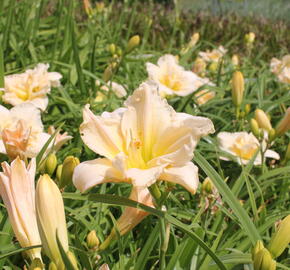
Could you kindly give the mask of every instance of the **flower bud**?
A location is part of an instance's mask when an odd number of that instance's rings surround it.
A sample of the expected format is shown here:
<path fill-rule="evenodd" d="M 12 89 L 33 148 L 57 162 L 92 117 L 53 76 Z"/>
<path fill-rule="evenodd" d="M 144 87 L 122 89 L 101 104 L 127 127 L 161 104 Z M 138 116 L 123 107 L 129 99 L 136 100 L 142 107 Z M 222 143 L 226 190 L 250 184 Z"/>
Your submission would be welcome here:
<path fill-rule="evenodd" d="M 272 237 L 268 246 L 268 250 L 270 251 L 274 258 L 276 258 L 280 256 L 285 249 L 286 249 L 290 242 L 290 215 L 287 216 L 287 217 L 283 219 L 279 226 L 277 230 Z"/>
<path fill-rule="evenodd" d="M 255 257 L 258 252 L 264 248 L 263 242 L 260 240 L 258 240 L 252 250 L 252 259 L 254 260 Z"/>
<path fill-rule="evenodd" d="M 213 188 L 214 186 L 212 182 L 209 177 L 205 177 L 207 178 L 203 181 L 202 186 L 202 192 L 204 193 L 208 193 L 208 194 L 212 193 Z"/>
<path fill-rule="evenodd" d="M 260 109 L 256 109 L 255 114 L 255 118 L 260 128 L 261 128 L 269 132 L 272 128 L 272 126 L 268 117 L 264 111 Z"/>
<path fill-rule="evenodd" d="M 44 252 L 47 254 L 50 259 L 54 262 L 58 269 L 64 269 L 62 258 L 59 250 L 57 242 L 56 235 L 58 235 L 59 240 L 65 252 L 68 252 L 68 240 L 66 224 L 65 217 L 64 206 L 61 194 L 58 187 L 51 178 L 47 175 L 42 175 L 38 181 L 36 191 L 36 208 L 37 220 Z"/>
<path fill-rule="evenodd" d="M 60 180 L 59 185 L 60 188 L 63 188 L 68 185 L 72 181 L 72 177 L 75 167 L 80 163 L 78 158 L 71 156 L 67 156 L 69 157 L 66 157 L 63 163 L 62 171 Z"/>
<path fill-rule="evenodd" d="M 237 67 L 238 65 L 239 67 L 239 58 L 237 54 L 234 54 L 232 57 L 231 61 L 232 61 L 233 66 Z"/>
<path fill-rule="evenodd" d="M 58 270 L 56 265 L 52 262 L 49 264 L 49 266 L 48 270 Z"/>
<path fill-rule="evenodd" d="M 96 234 L 96 232 L 97 231 L 93 230 L 87 235 L 87 244 L 90 249 L 94 249 L 98 247 L 100 243 L 100 242 Z"/>
<path fill-rule="evenodd" d="M 243 74 L 239 71 L 235 71 L 233 75 L 232 82 L 232 99 L 235 106 L 238 107 L 241 105 L 243 99 L 244 85 L 244 79 Z"/>
<path fill-rule="evenodd" d="M 108 82 L 111 78 L 113 74 L 113 72 L 117 65 L 116 63 L 111 63 L 105 70 L 102 77 L 105 82 Z"/>
<path fill-rule="evenodd" d="M 257 253 L 256 253 L 253 262 L 254 260 L 254 270 L 275 270 L 276 268 L 276 262 L 273 260 L 271 255 L 269 251 L 265 248 L 263 248 Z"/>
<path fill-rule="evenodd" d="M 75 255 L 70 251 L 69 250 L 66 254 L 68 257 L 72 265 L 75 270 L 78 270 L 78 265 Z"/>
<path fill-rule="evenodd" d="M 116 45 L 114 44 L 110 44 L 108 47 L 109 52 L 113 55 L 115 54 L 116 50 Z"/>
<path fill-rule="evenodd" d="M 128 42 L 126 50 L 127 53 L 130 52 L 140 44 L 140 36 L 138 35 L 134 35 L 133 38 L 132 36 Z"/>
<path fill-rule="evenodd" d="M 269 140 L 272 141 L 274 140 L 276 136 L 276 132 L 275 129 L 272 128 L 269 132 Z"/>
<path fill-rule="evenodd" d="M 284 117 L 277 126 L 276 129 L 276 135 L 279 136 L 285 134 L 290 128 L 290 107 L 289 107 L 286 112 Z"/>
<path fill-rule="evenodd" d="M 245 112 L 246 116 L 250 111 L 251 109 L 251 105 L 250 104 L 246 104 L 245 107 Z"/>
<path fill-rule="evenodd" d="M 45 162 L 45 167 L 46 173 L 49 173 L 47 174 L 52 175 L 54 172 L 56 168 L 57 164 L 57 158 L 55 154 L 54 153 L 50 153 Z"/>
<path fill-rule="evenodd" d="M 60 165 L 58 165 L 56 172 L 56 178 L 58 183 L 59 183 L 61 179 L 61 175 L 63 166 L 61 163 Z"/>

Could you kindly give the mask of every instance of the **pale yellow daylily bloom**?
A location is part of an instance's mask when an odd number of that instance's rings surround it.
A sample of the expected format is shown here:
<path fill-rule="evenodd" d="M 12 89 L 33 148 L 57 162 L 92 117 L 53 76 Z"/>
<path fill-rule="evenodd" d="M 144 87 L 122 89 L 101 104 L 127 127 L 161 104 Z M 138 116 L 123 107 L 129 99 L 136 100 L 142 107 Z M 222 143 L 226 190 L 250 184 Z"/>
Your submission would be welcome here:
<path fill-rule="evenodd" d="M 213 124 L 208 118 L 198 117 L 183 113 L 176 113 L 172 107 L 168 105 L 166 101 L 159 96 L 155 85 L 143 83 L 125 103 L 125 108 L 121 108 L 111 113 L 105 112 L 100 116 L 94 115 L 90 110 L 88 105 L 84 108 L 83 115 L 84 121 L 80 127 L 80 131 L 83 141 L 91 150 L 105 157 L 83 162 L 75 168 L 73 178 L 74 185 L 82 192 L 98 184 L 108 182 L 124 182 L 133 184 L 132 195 L 136 192 L 135 188 L 146 189 L 158 180 L 164 180 L 182 185 L 192 193 L 196 191 L 198 183 L 198 177 L 197 168 L 191 161 L 195 147 L 201 137 L 214 132 Z M 142 199 L 143 203 L 149 202 Z"/>
<path fill-rule="evenodd" d="M 235 161 L 236 161 L 240 164 L 246 164 L 250 161 L 257 151 L 259 151 L 254 161 L 254 165 L 258 165 L 262 164 L 262 157 L 259 148 L 260 148 L 260 144 L 256 137 L 252 133 L 242 132 L 237 132 L 233 133 L 227 132 L 220 132 L 217 136 L 219 146 L 221 150 L 228 153 L 233 156 Z M 265 153 L 265 157 L 276 159 L 280 159 L 279 154 L 274 151 L 268 149 Z M 220 158 L 224 160 L 229 160 L 228 157 L 221 155 Z M 263 142 L 261 147 L 265 148 L 265 143 Z"/>
<path fill-rule="evenodd" d="M 3 106 L 0 105 L 0 153 L 7 154 L 12 159 L 17 156 L 29 158 L 36 157 L 51 135 L 45 132 L 44 131 L 41 119 L 40 111 L 32 104 L 28 103 L 18 105 L 9 110 Z M 47 155 L 54 143 L 54 151 L 57 151 L 62 145 L 72 138 L 65 133 L 57 135 L 55 141 L 51 143 L 46 152 Z"/>
<path fill-rule="evenodd" d="M 0 193 L 3 201 L 8 211 L 9 219 L 16 237 L 22 247 L 28 247 L 42 244 L 41 243 L 36 219 L 35 204 L 35 186 L 34 182 L 36 166 L 35 159 L 32 159 L 26 169 L 25 162 L 17 158 L 10 165 L 6 162 L 2 163 L 3 172 L 0 172 Z M 26 251 L 32 261 L 34 258 L 41 258 L 40 252 L 41 248 L 34 248 Z"/>
<path fill-rule="evenodd" d="M 0 153 L 8 154 L 12 155 L 11 158 L 12 158 L 18 154 L 24 155 L 26 157 L 30 158 L 35 157 L 39 152 L 49 137 L 49 134 L 43 132 L 43 125 L 41 121 L 40 111 L 32 104 L 22 104 L 16 106 L 9 110 L 3 106 L 0 105 Z M 11 153 L 12 149 L 20 146 L 19 152 L 15 148 L 15 153 Z M 7 146 L 11 147 L 6 151 Z M 16 143 L 17 140 L 19 144 Z M 5 143 L 2 141 L 5 140 Z"/>
<path fill-rule="evenodd" d="M 168 96 L 172 95 L 185 96 L 190 94 L 197 90 L 200 87 L 204 85 L 212 85 L 208 78 L 202 78 L 197 75 L 191 71 L 186 71 L 183 67 L 179 65 L 177 60 L 175 56 L 167 54 L 159 58 L 157 65 L 150 63 L 146 63 L 149 80 L 157 84 L 159 93 L 162 96 Z"/>
<path fill-rule="evenodd" d="M 41 110 L 45 110 L 48 104 L 48 100 L 47 93 L 49 93 L 52 87 L 59 87 L 60 85 L 61 74 L 56 72 L 48 72 L 49 65 L 40 63 L 33 69 L 27 69 L 24 73 L 5 76 L 5 81 L 4 94 L 2 97 L 3 101 L 10 104 L 14 106 L 24 103 L 32 103 Z"/>
<path fill-rule="evenodd" d="M 282 57 L 282 60 L 280 60 L 276 58 L 272 58 L 270 65 L 271 72 L 275 74 L 278 78 L 279 81 L 281 82 L 290 84 L 290 55 L 286 55 Z"/>
<path fill-rule="evenodd" d="M 205 51 L 207 52 L 199 52 L 199 57 L 200 57 L 206 62 L 219 62 L 220 59 L 225 55 L 227 51 L 223 46 L 220 46 L 216 49 L 210 50 Z"/>
<path fill-rule="evenodd" d="M 57 234 L 61 244 L 63 248 L 66 253 L 69 251 L 68 242 L 67 230 L 65 216 L 64 206 L 62 197 L 58 187 L 51 178 L 47 175 L 42 175 L 38 181 L 36 189 L 36 194 L 35 198 L 36 202 L 36 212 L 40 235 L 43 245 L 44 251 L 49 257 L 58 267 L 57 269 L 65 269 L 63 263 L 61 255 L 58 246 L 57 242 L 56 235 Z"/>

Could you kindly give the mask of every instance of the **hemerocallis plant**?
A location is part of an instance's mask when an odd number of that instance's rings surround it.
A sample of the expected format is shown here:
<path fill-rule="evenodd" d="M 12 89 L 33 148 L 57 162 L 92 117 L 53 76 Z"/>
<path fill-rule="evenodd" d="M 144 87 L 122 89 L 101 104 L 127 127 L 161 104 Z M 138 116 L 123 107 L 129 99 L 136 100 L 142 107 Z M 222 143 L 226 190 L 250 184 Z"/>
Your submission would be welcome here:
<path fill-rule="evenodd" d="M 100 116 L 94 115 L 87 104 L 83 111 L 83 122 L 80 127 L 81 136 L 85 144 L 92 150 L 103 157 L 80 163 L 74 171 L 73 182 L 78 189 L 83 192 L 98 184 L 109 182 L 123 182 L 133 184 L 130 198 L 147 205 L 153 206 L 151 195 L 148 188 L 157 181 L 163 180 L 181 185 L 189 191 L 195 194 L 198 184 L 198 169 L 191 161 L 193 157 L 193 152 L 200 138 L 214 132 L 213 122 L 207 118 L 194 116 L 184 113 L 178 113 L 162 98 L 158 94 L 156 84 L 142 83 L 126 101 L 123 108 L 119 108 L 113 112 L 105 112 Z M 126 233 L 141 221 L 148 214 L 141 210 L 127 207 L 117 224 L 121 234 Z"/>

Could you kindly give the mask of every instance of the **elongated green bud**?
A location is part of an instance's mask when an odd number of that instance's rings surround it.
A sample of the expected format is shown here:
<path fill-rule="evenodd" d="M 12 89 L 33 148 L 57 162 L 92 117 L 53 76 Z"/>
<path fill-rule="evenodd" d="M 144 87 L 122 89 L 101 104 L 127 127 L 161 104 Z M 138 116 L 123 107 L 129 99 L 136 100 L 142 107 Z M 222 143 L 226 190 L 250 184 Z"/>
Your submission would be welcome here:
<path fill-rule="evenodd" d="M 75 167 L 80 163 L 78 158 L 71 156 L 69 156 L 64 160 L 62 170 L 61 177 L 59 185 L 60 188 L 63 188 L 70 183 L 71 183 L 72 179 L 72 177 Z"/>
<path fill-rule="evenodd" d="M 257 137 L 259 137 L 260 134 L 258 122 L 253 118 L 250 120 L 250 125 L 252 133 Z"/>
<path fill-rule="evenodd" d="M 61 163 L 60 166 L 59 164 L 56 171 L 56 175 L 57 181 L 59 183 L 61 179 L 62 170 L 63 166 Z"/>
<path fill-rule="evenodd" d="M 244 87 L 244 79 L 243 74 L 239 71 L 235 71 L 233 75 L 232 82 L 232 99 L 235 106 L 238 107 L 241 105 L 243 99 Z"/>
<path fill-rule="evenodd" d="M 287 216 L 287 217 L 283 219 L 277 230 L 272 237 L 268 246 L 268 249 L 271 253 L 274 258 L 276 258 L 280 256 L 285 249 L 286 249 L 290 242 L 290 215 Z"/>
<path fill-rule="evenodd" d="M 46 173 L 50 175 L 51 176 L 54 172 L 56 168 L 57 164 L 57 158 L 55 154 L 54 153 L 50 153 L 45 162 L 45 165 Z"/>
<path fill-rule="evenodd" d="M 130 52 L 140 44 L 140 36 L 138 35 L 134 35 L 133 38 L 132 36 L 128 42 L 126 50 L 127 53 Z"/>

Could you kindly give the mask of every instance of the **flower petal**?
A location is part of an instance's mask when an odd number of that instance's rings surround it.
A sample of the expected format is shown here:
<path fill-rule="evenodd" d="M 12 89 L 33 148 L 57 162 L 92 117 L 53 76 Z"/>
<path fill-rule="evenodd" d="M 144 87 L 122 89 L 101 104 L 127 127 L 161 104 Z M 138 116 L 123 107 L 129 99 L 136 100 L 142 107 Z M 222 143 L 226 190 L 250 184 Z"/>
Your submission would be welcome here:
<path fill-rule="evenodd" d="M 123 213 L 117 222 L 117 226 L 120 233 L 122 235 L 126 234 L 127 232 L 131 230 L 143 220 L 149 213 L 139 209 L 130 207 L 126 207 Z M 150 193 L 147 188 L 133 187 L 129 198 L 130 199 L 146 205 L 150 207 L 154 207 L 151 194 Z"/>
<path fill-rule="evenodd" d="M 99 154 L 111 159 L 116 155 L 123 150 L 123 140 L 121 132 L 120 123 L 120 117 L 114 117 L 114 114 L 106 114 L 106 117 L 98 116 L 94 115 L 90 110 L 88 105 L 86 105 L 83 114 L 84 122 L 81 124 L 80 129 L 81 135 L 84 142 L 90 149 Z"/>
<path fill-rule="evenodd" d="M 133 95 L 126 101 L 125 106 L 132 107 L 131 114 L 135 113 L 137 115 L 135 117 L 131 116 L 130 119 L 135 119 L 136 123 L 126 123 L 127 119 L 124 114 L 122 121 L 122 131 L 127 130 L 133 130 L 132 134 L 137 134 L 142 143 L 142 155 L 145 161 L 151 160 L 152 148 L 160 134 L 168 127 L 171 121 L 171 116 L 174 111 L 167 103 L 167 102 L 160 97 L 157 92 L 156 86 L 149 85 L 148 83 L 143 83 L 138 89 L 134 91 Z M 125 132 L 124 136 L 131 133 L 129 131 Z"/>
<path fill-rule="evenodd" d="M 272 150 L 268 149 L 265 153 L 265 157 L 270 158 L 272 158 L 278 160 L 280 159 L 280 155 L 276 152 Z"/>
<path fill-rule="evenodd" d="M 75 168 L 73 176 L 73 183 L 77 189 L 83 192 L 94 186 L 98 184 L 109 182 L 126 182 L 126 181 L 120 171 L 117 170 L 112 167 L 112 162 L 109 160 L 104 158 L 100 158 L 94 160 L 82 162 Z"/>
<path fill-rule="evenodd" d="M 183 113 L 176 113 L 172 119 L 172 123 L 159 137 L 153 149 L 153 157 L 160 159 L 168 159 L 175 166 L 179 166 L 191 160 L 193 156 L 193 151 L 201 136 L 204 136 L 214 132 L 214 127 L 212 122 L 209 118 L 191 116 L 191 115 Z M 156 162 L 153 159 L 152 162 Z"/>
<path fill-rule="evenodd" d="M 143 188 L 151 186 L 154 182 L 155 183 L 162 172 L 165 165 L 162 166 L 154 167 L 147 169 L 143 169 L 133 168 L 126 171 L 126 177 L 130 180 L 133 185 L 134 186 L 139 187 L 143 187 Z"/>
<path fill-rule="evenodd" d="M 194 194 L 196 192 L 198 185 L 199 181 L 198 174 L 198 167 L 193 164 L 192 162 L 188 162 L 185 166 L 177 167 L 173 167 L 165 168 L 163 173 L 160 175 L 159 179 L 178 184 L 182 185 L 185 188 L 189 191 Z"/>

